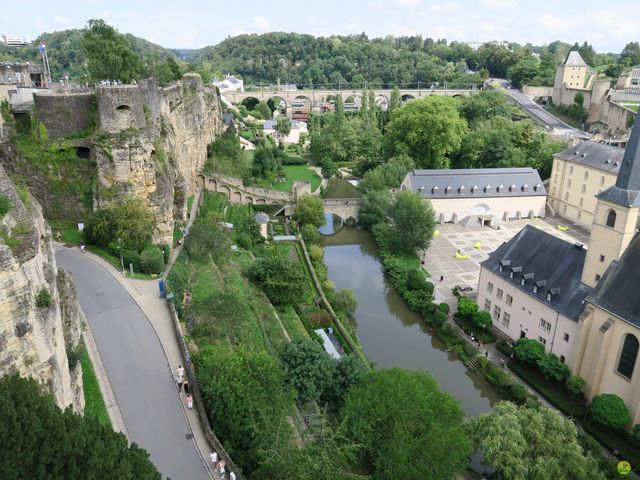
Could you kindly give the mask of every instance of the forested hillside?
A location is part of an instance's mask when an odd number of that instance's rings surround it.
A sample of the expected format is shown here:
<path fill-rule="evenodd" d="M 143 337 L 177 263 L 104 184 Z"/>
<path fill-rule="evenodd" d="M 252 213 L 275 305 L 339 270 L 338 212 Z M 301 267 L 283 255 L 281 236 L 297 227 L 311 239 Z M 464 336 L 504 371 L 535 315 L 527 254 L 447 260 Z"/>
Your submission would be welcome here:
<path fill-rule="evenodd" d="M 82 47 L 83 29 L 70 29 L 57 32 L 45 33 L 24 47 L 8 47 L 0 42 L 0 61 L 10 61 L 40 63 L 41 59 L 38 49 L 41 41 L 45 41 L 53 81 L 61 80 L 67 72 L 73 81 L 84 82 L 84 77 L 87 72 L 86 63 L 86 56 Z M 130 34 L 124 34 L 129 47 L 142 58 L 143 62 L 151 68 L 169 58 L 175 58 L 174 54 L 169 50 Z"/>
<path fill-rule="evenodd" d="M 409 37 L 391 37 L 369 39 L 365 34 L 346 36 L 318 37 L 303 34 L 275 32 L 261 35 L 251 34 L 228 38 L 220 43 L 189 54 L 186 58 L 192 57 L 191 67 L 205 76 L 224 73 L 234 73 L 242 76 L 246 84 L 284 82 L 310 86 L 349 84 L 354 88 L 363 88 L 365 81 L 369 86 L 386 85 L 417 85 L 418 80 L 428 88 L 432 82 L 479 83 L 488 76 L 511 78 L 516 85 L 526 82 L 542 85 L 552 85 L 556 66 L 573 49 L 578 50 L 591 66 L 615 64 L 614 56 L 607 54 L 597 54 L 588 42 L 572 45 L 558 41 L 542 47 L 512 43 L 508 45 L 486 44 L 475 51 L 464 42 L 450 42 L 417 36 Z"/>

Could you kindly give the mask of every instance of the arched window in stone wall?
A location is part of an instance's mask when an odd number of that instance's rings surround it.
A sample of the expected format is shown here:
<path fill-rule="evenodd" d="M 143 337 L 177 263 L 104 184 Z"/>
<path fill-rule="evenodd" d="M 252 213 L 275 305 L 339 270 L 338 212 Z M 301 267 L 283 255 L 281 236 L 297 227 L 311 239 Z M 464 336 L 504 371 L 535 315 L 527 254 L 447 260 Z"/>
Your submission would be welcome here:
<path fill-rule="evenodd" d="M 631 379 L 638 354 L 639 346 L 639 342 L 635 335 L 631 334 L 627 334 L 624 338 L 617 369 L 618 372 L 628 378 Z"/>
<path fill-rule="evenodd" d="M 607 218 L 606 224 L 608 227 L 615 228 L 616 216 L 617 216 L 615 211 L 611 209 L 608 213 Z"/>
<path fill-rule="evenodd" d="M 128 105 L 124 104 L 116 107 L 116 110 L 121 111 L 131 111 L 131 107 Z"/>

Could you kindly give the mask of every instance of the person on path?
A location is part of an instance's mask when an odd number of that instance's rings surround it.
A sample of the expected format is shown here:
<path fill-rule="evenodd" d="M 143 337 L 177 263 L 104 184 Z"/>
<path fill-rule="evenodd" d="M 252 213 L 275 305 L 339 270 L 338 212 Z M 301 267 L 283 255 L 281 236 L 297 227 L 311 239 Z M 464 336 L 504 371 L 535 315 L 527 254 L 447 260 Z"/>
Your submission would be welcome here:
<path fill-rule="evenodd" d="M 178 392 L 180 392 L 182 388 L 184 381 L 184 369 L 180 364 L 179 366 L 176 373 L 176 381 Z"/>
<path fill-rule="evenodd" d="M 193 407 L 193 397 L 189 392 L 186 397 L 186 404 L 188 409 L 191 410 Z"/>
<path fill-rule="evenodd" d="M 230 472 L 230 480 L 236 480 L 236 476 L 234 472 Z"/>
<path fill-rule="evenodd" d="M 440 281 L 442 282 L 444 278 L 444 277 L 442 274 L 440 277 Z"/>
<path fill-rule="evenodd" d="M 189 395 L 192 393 L 190 387 L 190 385 L 188 379 L 185 378 L 183 381 L 183 387 L 185 394 Z"/>
<path fill-rule="evenodd" d="M 210 455 L 210 460 L 212 467 L 213 468 L 215 469 L 217 465 L 218 461 L 218 456 L 217 452 L 213 451 L 212 452 Z"/>
<path fill-rule="evenodd" d="M 80 244 L 80 248 L 82 253 L 84 254 L 85 252 L 85 243 L 83 240 Z"/>
<path fill-rule="evenodd" d="M 224 459 L 223 459 L 219 462 L 218 467 L 220 475 L 224 478 L 225 472 L 225 467 L 226 463 Z"/>

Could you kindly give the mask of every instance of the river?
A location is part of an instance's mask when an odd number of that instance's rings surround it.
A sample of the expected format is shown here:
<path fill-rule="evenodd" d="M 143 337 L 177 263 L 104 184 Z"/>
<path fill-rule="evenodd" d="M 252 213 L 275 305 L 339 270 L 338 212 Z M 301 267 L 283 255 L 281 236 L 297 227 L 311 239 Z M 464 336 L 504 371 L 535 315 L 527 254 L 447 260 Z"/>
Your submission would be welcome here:
<path fill-rule="evenodd" d="M 492 386 L 480 376 L 468 370 L 455 354 L 446 351 L 445 345 L 434 336 L 419 315 L 411 311 L 384 275 L 373 238 L 368 232 L 355 227 L 345 226 L 336 234 L 323 236 L 324 259 L 328 272 L 328 277 L 338 289 L 351 288 L 359 301 L 353 320 L 359 340 L 367 357 L 379 368 L 400 367 L 410 369 L 422 369 L 430 373 L 438 382 L 443 390 L 448 392 L 460 402 L 467 416 L 476 416 L 490 410 L 492 403 L 498 400 Z M 324 228 L 323 233 L 327 234 L 330 228 Z"/>

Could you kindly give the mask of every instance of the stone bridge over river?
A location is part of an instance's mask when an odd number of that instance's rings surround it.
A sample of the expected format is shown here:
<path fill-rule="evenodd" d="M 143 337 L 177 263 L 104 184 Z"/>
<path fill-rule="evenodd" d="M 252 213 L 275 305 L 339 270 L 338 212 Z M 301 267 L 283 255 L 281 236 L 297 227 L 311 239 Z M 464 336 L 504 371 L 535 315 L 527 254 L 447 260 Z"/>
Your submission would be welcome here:
<path fill-rule="evenodd" d="M 232 203 L 245 204 L 279 204 L 284 206 L 286 215 L 293 215 L 297 199 L 303 195 L 311 193 L 310 183 L 305 181 L 294 181 L 293 192 L 283 192 L 278 190 L 266 188 L 260 188 L 245 186 L 242 179 L 224 175 L 198 177 L 198 186 L 210 192 L 223 193 Z M 340 217 L 344 220 L 357 219 L 361 202 L 361 198 L 342 198 L 340 199 L 323 199 L 325 213 L 331 213 Z"/>

